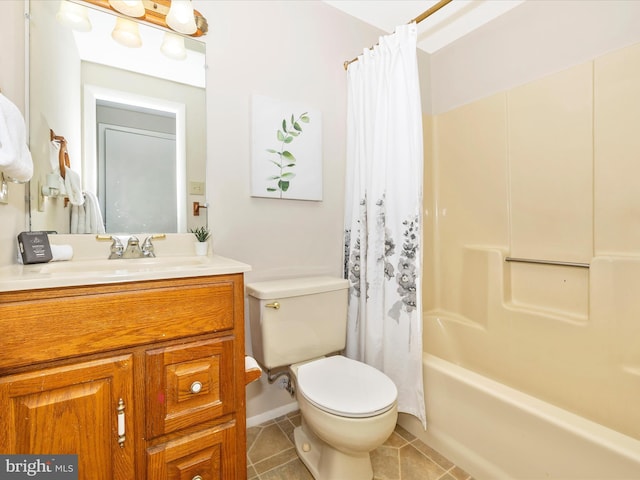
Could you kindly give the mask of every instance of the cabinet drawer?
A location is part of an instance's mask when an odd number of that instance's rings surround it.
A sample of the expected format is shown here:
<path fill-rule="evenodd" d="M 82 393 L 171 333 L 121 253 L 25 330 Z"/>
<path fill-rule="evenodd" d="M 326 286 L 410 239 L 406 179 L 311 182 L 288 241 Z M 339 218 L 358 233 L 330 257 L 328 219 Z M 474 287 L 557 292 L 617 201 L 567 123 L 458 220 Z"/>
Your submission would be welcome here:
<path fill-rule="evenodd" d="M 4 318 L 16 318 L 20 321 L 5 322 L 0 317 L 0 325 L 3 329 L 2 348 L 0 352 L 0 371 L 7 367 L 31 364 L 52 359 L 83 355 L 120 348 L 230 329 L 234 327 L 234 314 L 235 282 L 231 276 L 224 279 L 197 278 L 178 281 L 162 281 L 142 282 L 130 285 L 112 285 L 48 290 L 25 296 L 24 292 L 0 294 L 0 301 Z"/>
<path fill-rule="evenodd" d="M 235 469 L 236 459 L 235 424 L 231 423 L 217 427 L 203 430 L 157 446 L 147 448 L 147 478 L 155 480 L 227 480 L 237 478 Z"/>
<path fill-rule="evenodd" d="M 234 339 L 231 335 L 223 337 L 146 351 L 146 367 L 147 437 L 152 438 L 213 419 L 234 411 L 235 397 L 234 358 L 233 353 Z"/>

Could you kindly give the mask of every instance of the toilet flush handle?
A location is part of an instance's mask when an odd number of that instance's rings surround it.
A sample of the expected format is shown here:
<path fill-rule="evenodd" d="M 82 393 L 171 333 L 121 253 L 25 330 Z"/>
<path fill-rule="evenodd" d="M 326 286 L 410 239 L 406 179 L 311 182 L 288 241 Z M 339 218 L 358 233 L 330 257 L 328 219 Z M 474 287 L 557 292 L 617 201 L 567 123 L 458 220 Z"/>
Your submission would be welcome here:
<path fill-rule="evenodd" d="M 265 305 L 266 307 L 276 309 L 276 310 L 280 309 L 280 305 L 279 302 L 274 302 Z"/>

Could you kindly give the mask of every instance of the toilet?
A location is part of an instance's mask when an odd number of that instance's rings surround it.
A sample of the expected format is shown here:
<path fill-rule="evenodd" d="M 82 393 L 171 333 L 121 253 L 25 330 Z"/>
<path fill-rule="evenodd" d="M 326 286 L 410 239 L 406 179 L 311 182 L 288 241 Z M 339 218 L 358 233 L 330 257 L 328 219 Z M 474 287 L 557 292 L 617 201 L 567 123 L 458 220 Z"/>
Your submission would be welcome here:
<path fill-rule="evenodd" d="M 302 417 L 301 425 L 294 430 L 295 447 L 298 455 L 316 480 L 371 480 L 373 475 L 369 453 L 384 443 L 394 430 L 397 419 L 397 388 L 391 379 L 373 367 L 338 354 L 346 345 L 348 280 L 330 277 L 306 277 L 293 279 L 259 282 L 247 284 L 253 356 L 267 371 L 271 379 L 277 378 L 276 372 L 288 369 Z"/>

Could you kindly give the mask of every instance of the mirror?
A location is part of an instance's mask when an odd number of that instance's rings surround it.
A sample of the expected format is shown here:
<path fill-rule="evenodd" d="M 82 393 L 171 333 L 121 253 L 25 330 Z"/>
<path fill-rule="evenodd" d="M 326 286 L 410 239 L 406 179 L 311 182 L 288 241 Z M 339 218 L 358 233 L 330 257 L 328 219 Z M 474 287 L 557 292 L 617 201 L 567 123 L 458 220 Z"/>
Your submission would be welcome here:
<path fill-rule="evenodd" d="M 30 0 L 29 47 L 29 141 L 34 164 L 28 209 L 30 213 L 30 230 L 43 230 L 61 233 L 96 233 L 95 204 L 99 205 L 102 219 L 108 233 L 166 233 L 185 232 L 206 222 L 206 214 L 195 218 L 190 207 L 194 202 L 204 203 L 206 158 L 205 43 L 194 38 L 183 36 L 186 52 L 185 60 L 169 58 L 161 52 L 166 30 L 138 23 L 142 48 L 128 48 L 114 41 L 111 35 L 118 17 L 113 13 L 86 5 L 92 29 L 88 32 L 75 31 L 56 20 L 61 1 Z M 64 143 L 68 156 L 60 155 Z M 52 134 L 65 140 L 52 140 Z"/>

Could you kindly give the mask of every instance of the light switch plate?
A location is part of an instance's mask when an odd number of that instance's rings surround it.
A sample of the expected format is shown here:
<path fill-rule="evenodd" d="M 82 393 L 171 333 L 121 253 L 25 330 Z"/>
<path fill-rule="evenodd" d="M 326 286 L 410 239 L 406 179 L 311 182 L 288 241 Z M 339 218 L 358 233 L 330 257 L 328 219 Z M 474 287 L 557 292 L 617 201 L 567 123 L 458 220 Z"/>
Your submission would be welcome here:
<path fill-rule="evenodd" d="M 3 178 L 0 184 L 0 203 L 7 204 L 8 204 L 9 199 L 8 198 L 9 194 L 8 193 L 8 185 L 7 183 Z"/>
<path fill-rule="evenodd" d="M 196 195 L 204 195 L 205 193 L 205 183 L 203 182 L 191 181 L 189 183 L 189 194 Z"/>

